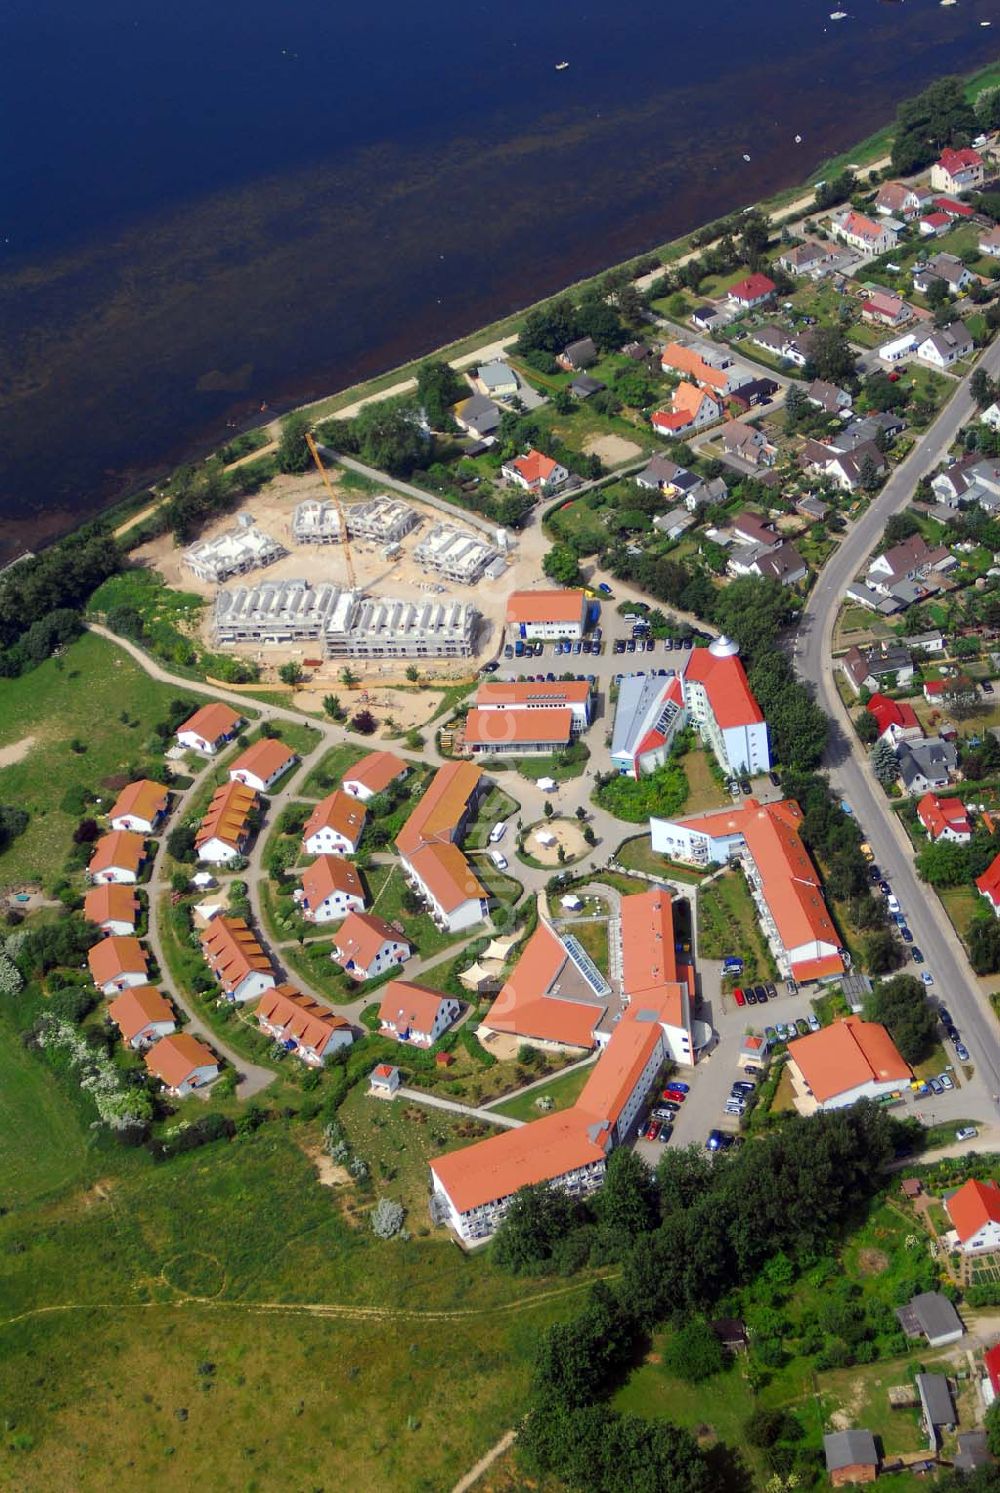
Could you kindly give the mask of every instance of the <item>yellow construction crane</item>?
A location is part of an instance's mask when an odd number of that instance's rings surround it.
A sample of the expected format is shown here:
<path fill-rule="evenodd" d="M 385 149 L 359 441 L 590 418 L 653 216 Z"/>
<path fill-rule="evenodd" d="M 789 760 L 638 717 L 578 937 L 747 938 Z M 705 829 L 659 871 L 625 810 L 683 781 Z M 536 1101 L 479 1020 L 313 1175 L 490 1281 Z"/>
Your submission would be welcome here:
<path fill-rule="evenodd" d="M 350 546 L 348 530 L 344 511 L 336 492 L 330 481 L 327 469 L 320 454 L 317 444 L 311 431 L 306 431 L 305 440 L 337 514 L 341 540 L 343 547 L 350 591 L 356 591 L 358 587 Z"/>

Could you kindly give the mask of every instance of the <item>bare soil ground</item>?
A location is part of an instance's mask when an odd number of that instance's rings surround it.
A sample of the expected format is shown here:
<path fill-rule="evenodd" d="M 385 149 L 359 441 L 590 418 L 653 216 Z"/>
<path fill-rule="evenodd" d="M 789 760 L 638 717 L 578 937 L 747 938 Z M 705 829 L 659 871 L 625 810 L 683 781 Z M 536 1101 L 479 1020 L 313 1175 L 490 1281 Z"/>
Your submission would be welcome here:
<path fill-rule="evenodd" d="M 35 743 L 35 736 L 27 736 L 14 743 L 0 749 L 0 768 L 16 765 L 26 757 Z"/>
<path fill-rule="evenodd" d="M 588 455 L 596 455 L 609 467 L 638 458 L 643 454 L 643 447 L 617 434 L 609 434 L 589 438 L 584 445 L 584 449 Z"/>
<path fill-rule="evenodd" d="M 327 662 L 320 668 L 313 671 L 307 687 L 296 691 L 292 699 L 294 706 L 309 712 L 321 711 L 323 694 L 336 693 L 350 716 L 363 709 L 370 709 L 380 723 L 380 733 L 392 740 L 396 730 L 406 731 L 413 727 L 423 727 L 430 721 L 443 697 L 442 691 L 394 688 L 375 679 L 370 674 L 355 686 L 345 686 L 339 679 L 342 663 Z M 351 669 L 356 675 L 362 671 L 352 660 Z"/>
<path fill-rule="evenodd" d="M 559 864 L 559 846 L 563 846 L 567 859 L 574 859 L 584 854 L 588 848 L 578 825 L 568 820 L 553 819 L 539 825 L 529 833 L 525 840 L 525 849 L 536 860 L 547 866 Z M 554 838 L 554 843 L 547 845 L 538 840 L 539 832 L 551 834 Z"/>

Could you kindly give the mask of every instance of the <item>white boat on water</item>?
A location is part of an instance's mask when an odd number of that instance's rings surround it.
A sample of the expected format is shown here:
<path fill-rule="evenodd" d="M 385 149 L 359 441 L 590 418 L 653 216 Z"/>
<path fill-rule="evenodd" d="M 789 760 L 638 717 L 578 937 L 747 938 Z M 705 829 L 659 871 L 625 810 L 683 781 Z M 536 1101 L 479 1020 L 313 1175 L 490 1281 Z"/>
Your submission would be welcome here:
<path fill-rule="evenodd" d="M 957 4 L 957 0 L 939 0 L 939 4 L 943 7 L 948 7 L 953 6 Z"/>
<path fill-rule="evenodd" d="M 555 65 L 555 70 L 562 71 L 568 69 L 570 64 L 566 61 L 561 61 Z"/>
<path fill-rule="evenodd" d="M 847 18 L 848 13 L 839 10 L 831 13 L 830 12 L 829 19 L 835 21 L 839 21 Z"/>

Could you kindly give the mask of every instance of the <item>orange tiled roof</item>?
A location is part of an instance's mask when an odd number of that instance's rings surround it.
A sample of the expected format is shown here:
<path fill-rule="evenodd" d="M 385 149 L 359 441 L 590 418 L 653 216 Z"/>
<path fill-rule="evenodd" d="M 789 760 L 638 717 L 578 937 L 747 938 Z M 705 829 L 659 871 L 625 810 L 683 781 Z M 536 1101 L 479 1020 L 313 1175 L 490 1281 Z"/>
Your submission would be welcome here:
<path fill-rule="evenodd" d="M 449 842 L 435 842 L 422 845 L 406 856 L 409 865 L 444 912 L 451 912 L 470 899 L 486 899 L 489 894 L 479 881 L 471 865 L 457 846 Z"/>
<path fill-rule="evenodd" d="M 173 1022 L 175 1018 L 173 1008 L 158 989 L 149 985 L 130 987 L 109 1004 L 108 1014 L 118 1027 L 124 1040 L 128 1043 L 151 1022 Z"/>
<path fill-rule="evenodd" d="M 89 888 L 84 900 L 83 914 L 86 920 L 99 925 L 109 921 L 129 922 L 134 926 L 138 916 L 139 904 L 131 886 L 117 883 L 107 883 Z"/>
<path fill-rule="evenodd" d="M 158 1077 L 170 1088 L 175 1088 L 185 1081 L 195 1069 L 204 1066 L 218 1066 L 218 1061 L 211 1049 L 188 1033 L 176 1033 L 164 1037 L 150 1048 L 143 1056 L 149 1072 Z"/>
<path fill-rule="evenodd" d="M 496 999 L 485 1021 L 487 1027 L 500 1031 L 586 1048 L 594 1047 L 594 1032 L 604 1012 L 604 1006 L 562 999 L 553 989 L 568 956 L 562 942 L 547 923 L 540 922 Z"/>
<path fill-rule="evenodd" d="M 542 743 L 556 746 L 568 743 L 572 735 L 573 713 L 569 706 L 561 707 L 526 709 L 481 709 L 475 706 L 469 711 L 462 732 L 465 741 L 470 744 L 491 745 Z"/>
<path fill-rule="evenodd" d="M 204 955 L 226 989 L 235 989 L 251 972 L 271 972 L 271 964 L 255 935 L 242 918 L 216 916 L 201 935 L 200 940 Z"/>
<path fill-rule="evenodd" d="M 197 849 L 214 837 L 237 850 L 240 846 L 247 832 L 247 825 L 250 814 L 257 808 L 260 802 L 256 790 L 234 780 L 229 780 L 215 791 L 196 834 L 195 841 Z"/>
<path fill-rule="evenodd" d="M 305 824 L 302 834 L 303 843 L 323 829 L 329 829 L 356 845 L 360 839 L 367 817 L 367 810 L 358 800 L 338 788 L 316 805 Z"/>
<path fill-rule="evenodd" d="M 727 373 L 710 365 L 693 349 L 672 341 L 665 347 L 661 356 L 661 367 L 674 369 L 687 374 L 698 383 L 707 384 L 718 390 L 724 389 L 728 381 Z"/>
<path fill-rule="evenodd" d="M 282 984 L 263 994 L 256 1008 L 256 1016 L 321 1055 L 336 1032 L 350 1030 L 350 1023 L 343 1017 L 288 984 Z"/>
<path fill-rule="evenodd" d="M 546 482 L 551 477 L 557 466 L 557 462 L 537 450 L 533 449 L 527 453 L 514 459 L 510 464 L 522 477 L 527 483 Z"/>
<path fill-rule="evenodd" d="M 714 716 L 721 729 L 762 722 L 765 718 L 750 688 L 742 663 L 736 655 L 719 656 L 708 648 L 692 650 L 684 674 L 685 685 L 688 681 L 703 684 Z"/>
<path fill-rule="evenodd" d="M 946 1200 L 946 1208 L 960 1240 L 964 1243 L 990 1222 L 1000 1225 L 1000 1189 L 994 1181 L 983 1182 L 969 1179 Z"/>
<path fill-rule="evenodd" d="M 547 1180 L 604 1159 L 608 1144 L 606 1128 L 588 1124 L 576 1107 L 537 1119 L 523 1128 L 508 1130 L 472 1146 L 431 1160 L 430 1166 L 460 1213 L 511 1195 L 524 1186 Z"/>
<path fill-rule="evenodd" d="M 142 835 L 131 831 L 113 830 L 101 837 L 95 844 L 88 870 L 92 875 L 112 868 L 128 870 L 137 874 L 144 857 L 145 843 Z"/>
<path fill-rule="evenodd" d="M 162 784 L 146 779 L 141 779 L 126 786 L 119 795 L 109 814 L 110 819 L 126 816 L 133 816 L 152 823 L 165 811 L 168 803 L 168 791 Z"/>
<path fill-rule="evenodd" d="M 507 599 L 505 619 L 508 623 L 579 622 L 586 604 L 583 594 L 580 590 L 558 589 L 539 589 L 511 592 Z"/>
<path fill-rule="evenodd" d="M 302 874 L 302 887 L 311 908 L 315 909 L 328 897 L 336 893 L 364 899 L 364 889 L 359 875 L 353 864 L 342 857 L 333 855 L 320 855 Z"/>
<path fill-rule="evenodd" d="M 873 1081 L 907 1083 L 913 1072 L 900 1055 L 884 1026 L 851 1015 L 821 1030 L 798 1039 L 794 1045 L 792 1058 L 816 1100 L 822 1103 Z"/>
<path fill-rule="evenodd" d="M 125 973 L 146 973 L 148 957 L 144 948 L 137 938 L 130 936 L 113 936 L 104 939 L 92 946 L 87 955 L 88 964 L 95 983 L 101 986 Z"/>
<path fill-rule="evenodd" d="M 190 732 L 209 742 L 213 743 L 232 734 L 244 718 L 229 706 L 219 702 L 213 702 L 202 707 L 180 726 L 177 733 Z"/>
<path fill-rule="evenodd" d="M 266 783 L 286 766 L 295 760 L 295 754 L 284 742 L 277 738 L 261 738 L 246 749 L 231 766 L 230 775 L 240 772 L 251 773 Z"/>
<path fill-rule="evenodd" d="M 977 889 L 984 895 L 988 896 L 995 906 L 1000 905 L 1000 855 L 997 855 L 984 873 L 976 879 Z"/>
<path fill-rule="evenodd" d="M 396 839 L 397 848 L 407 858 L 422 844 L 435 840 L 452 840 L 482 778 L 481 770 L 469 762 L 452 762 L 439 768 L 419 799 L 414 809 Z"/>
<path fill-rule="evenodd" d="M 960 799 L 953 797 L 945 797 L 929 792 L 917 804 L 917 814 L 933 839 L 937 839 L 948 828 L 958 833 L 971 834 L 971 826 L 965 806 Z"/>
<path fill-rule="evenodd" d="M 389 751 L 377 751 L 367 755 L 343 774 L 343 781 L 348 782 L 357 782 L 374 794 L 382 792 L 393 782 L 407 772 L 409 764 L 399 757 Z"/>
<path fill-rule="evenodd" d="M 396 943 L 410 947 L 406 934 L 374 914 L 351 911 L 334 935 L 334 944 L 339 964 L 352 961 L 361 968 L 368 968 L 385 942 Z"/>
<path fill-rule="evenodd" d="M 430 1033 L 442 1001 L 448 998 L 439 991 L 401 979 L 393 979 L 385 987 L 379 1010 L 380 1021 L 392 1024 L 396 1029 L 409 1028 Z"/>
<path fill-rule="evenodd" d="M 585 681 L 570 680 L 564 681 L 538 681 L 517 680 L 508 682 L 485 682 L 478 687 L 476 695 L 476 707 L 548 708 L 562 704 L 584 704 L 589 697 L 591 686 Z"/>

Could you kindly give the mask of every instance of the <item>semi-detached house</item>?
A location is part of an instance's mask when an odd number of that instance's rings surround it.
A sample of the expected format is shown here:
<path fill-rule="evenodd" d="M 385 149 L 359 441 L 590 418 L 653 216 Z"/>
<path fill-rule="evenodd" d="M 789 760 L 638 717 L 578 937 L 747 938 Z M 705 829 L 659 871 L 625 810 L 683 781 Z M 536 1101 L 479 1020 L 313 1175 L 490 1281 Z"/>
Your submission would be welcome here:
<path fill-rule="evenodd" d="M 125 990 L 108 1006 L 108 1016 L 118 1026 L 123 1042 L 134 1050 L 140 1050 L 176 1030 L 175 1014 L 171 1005 L 158 989 L 149 985 L 140 985 Z"/>
<path fill-rule="evenodd" d="M 321 1067 L 334 1052 L 353 1043 L 353 1030 L 346 1019 L 288 984 L 281 984 L 268 991 L 262 996 L 254 1014 L 261 1029 L 310 1067 Z"/>
<path fill-rule="evenodd" d="M 935 842 L 942 841 L 961 844 L 969 843 L 972 836 L 972 828 L 968 813 L 961 799 L 954 797 L 943 797 L 934 793 L 928 793 L 917 803 L 917 814 L 930 839 Z"/>
<path fill-rule="evenodd" d="M 104 934 L 124 936 L 134 934 L 139 910 L 139 902 L 130 887 L 113 883 L 107 883 L 92 886 L 84 898 L 83 917 L 89 922 L 99 927 Z"/>
<path fill-rule="evenodd" d="M 402 929 L 371 913 L 350 912 L 335 933 L 331 958 L 353 978 L 360 981 L 377 978 L 410 957 L 412 948 Z"/>
<path fill-rule="evenodd" d="M 1000 1188 L 994 1180 L 985 1182 L 970 1179 L 945 1199 L 945 1207 L 960 1242 L 962 1252 L 968 1255 L 1000 1250 Z"/>
<path fill-rule="evenodd" d="M 302 830 L 302 848 L 309 855 L 351 855 L 357 852 L 367 818 L 367 810 L 355 797 L 342 790 L 336 790 L 315 806 Z"/>
<path fill-rule="evenodd" d="M 146 835 L 152 834 L 166 816 L 169 799 L 167 789 L 162 785 L 149 779 L 142 779 L 127 785 L 121 792 L 111 810 L 109 816 L 112 830 L 131 831 Z"/>
<path fill-rule="evenodd" d="M 228 742 L 234 738 L 244 722 L 243 717 L 229 706 L 217 702 L 202 707 L 178 728 L 176 735 L 177 743 L 183 748 L 197 751 L 205 755 L 214 755 Z"/>
<path fill-rule="evenodd" d="M 167 1091 L 178 1097 L 182 1097 L 213 1082 L 219 1075 L 218 1062 L 210 1048 L 189 1034 L 183 1032 L 166 1036 L 152 1046 L 143 1057 L 149 1073 L 160 1079 Z"/>
<path fill-rule="evenodd" d="M 113 883 L 131 885 L 138 881 L 145 856 L 145 843 L 142 835 L 125 830 L 113 830 L 95 842 L 87 870 L 90 881 L 95 884 Z"/>
<path fill-rule="evenodd" d="M 128 936 L 110 936 L 97 943 L 88 951 L 87 960 L 92 979 L 105 996 L 115 995 L 130 987 L 147 985 L 148 981 L 148 955 L 137 938 Z"/>
<path fill-rule="evenodd" d="M 342 785 L 344 791 L 362 802 L 367 802 L 373 797 L 384 792 L 394 784 L 405 779 L 410 769 L 406 761 L 388 751 L 377 751 L 367 755 L 344 773 Z"/>
<path fill-rule="evenodd" d="M 215 791 L 195 836 L 195 846 L 198 860 L 210 864 L 225 865 L 246 853 L 260 807 L 260 801 L 256 791 L 239 782 L 229 781 Z"/>
<path fill-rule="evenodd" d="M 395 979 L 386 984 L 379 1009 L 380 1030 L 382 1034 L 416 1046 L 428 1047 L 438 1040 L 457 1018 L 460 1012 L 459 1002 L 453 997 L 406 980 Z"/>
<path fill-rule="evenodd" d="M 302 873 L 300 907 L 305 918 L 316 923 L 335 921 L 343 918 L 351 911 L 362 912 L 365 904 L 363 883 L 355 867 L 341 856 L 321 855 Z"/>
<path fill-rule="evenodd" d="M 278 738 L 263 738 L 249 746 L 233 764 L 229 772 L 230 779 L 241 783 L 261 793 L 267 793 L 297 759 L 296 754 Z"/>
<path fill-rule="evenodd" d="M 201 935 L 202 952 L 224 995 L 230 1001 L 241 1003 L 257 998 L 275 985 L 276 981 L 269 959 L 252 931 L 242 918 L 219 916 L 214 918 Z"/>

